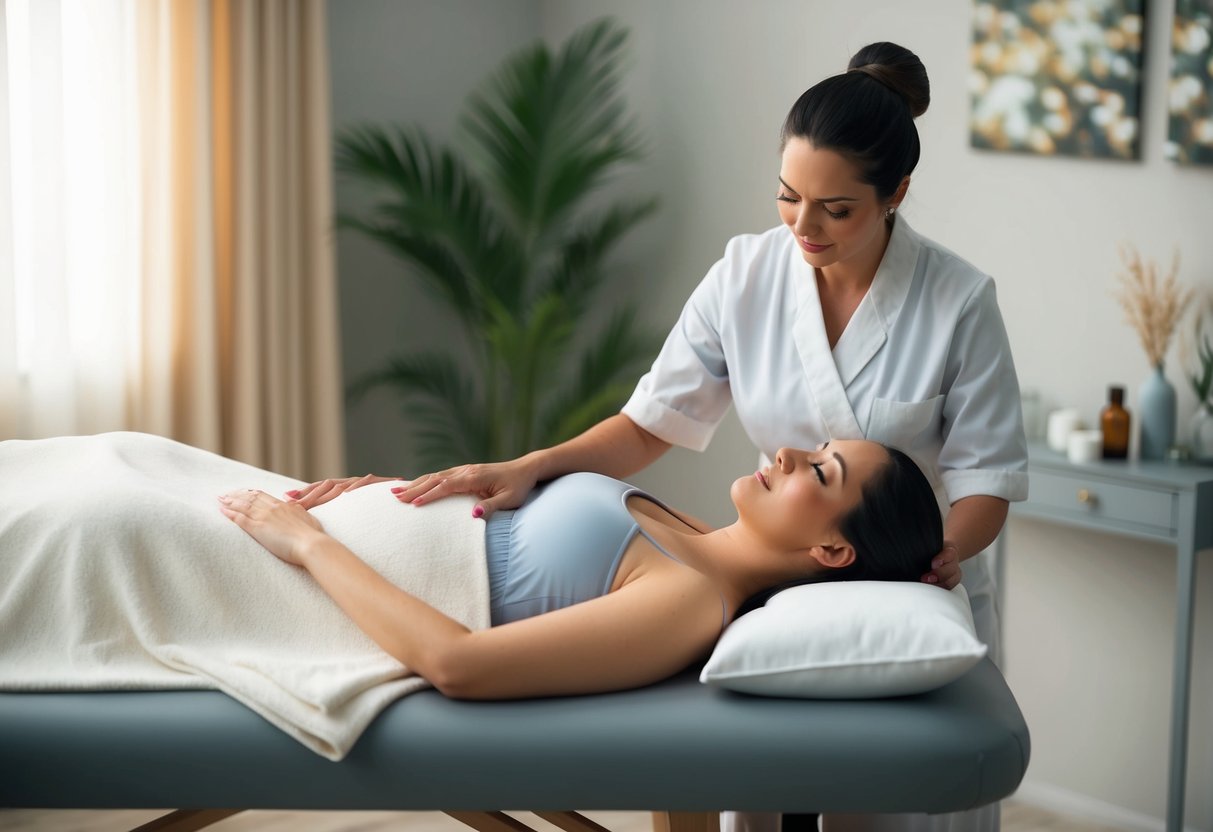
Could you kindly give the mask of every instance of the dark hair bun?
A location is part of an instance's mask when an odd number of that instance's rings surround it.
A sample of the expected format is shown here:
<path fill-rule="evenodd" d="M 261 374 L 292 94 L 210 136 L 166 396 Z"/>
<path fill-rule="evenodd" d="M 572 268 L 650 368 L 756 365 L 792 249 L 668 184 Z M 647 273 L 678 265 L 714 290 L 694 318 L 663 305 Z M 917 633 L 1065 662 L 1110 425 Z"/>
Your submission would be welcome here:
<path fill-rule="evenodd" d="M 878 42 L 863 47 L 851 59 L 848 65 L 848 72 L 862 72 L 887 86 L 901 96 L 915 118 L 925 113 L 930 102 L 929 82 L 925 67 L 915 54 L 902 46 L 889 42 Z"/>

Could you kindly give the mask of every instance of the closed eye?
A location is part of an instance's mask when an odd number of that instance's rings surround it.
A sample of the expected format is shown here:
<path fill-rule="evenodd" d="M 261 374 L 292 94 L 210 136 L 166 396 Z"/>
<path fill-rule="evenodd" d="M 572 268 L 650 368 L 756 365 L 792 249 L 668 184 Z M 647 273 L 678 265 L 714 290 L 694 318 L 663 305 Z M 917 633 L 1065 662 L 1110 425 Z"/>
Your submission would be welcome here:
<path fill-rule="evenodd" d="M 816 473 L 819 480 L 822 485 L 826 485 L 826 480 L 823 471 L 822 466 L 818 463 L 810 463 L 812 467 Z"/>

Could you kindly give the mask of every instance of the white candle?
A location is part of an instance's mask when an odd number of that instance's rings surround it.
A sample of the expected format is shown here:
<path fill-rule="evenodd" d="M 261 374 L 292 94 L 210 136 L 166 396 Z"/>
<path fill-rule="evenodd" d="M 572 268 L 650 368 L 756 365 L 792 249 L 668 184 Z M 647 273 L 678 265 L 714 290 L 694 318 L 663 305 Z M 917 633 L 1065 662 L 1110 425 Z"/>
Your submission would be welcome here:
<path fill-rule="evenodd" d="M 1102 432 L 1098 430 L 1075 430 L 1069 434 L 1067 446 L 1067 456 L 1072 463 L 1089 463 L 1100 459 L 1102 455 Z"/>
<path fill-rule="evenodd" d="M 1069 434 L 1084 427 L 1077 409 L 1063 408 L 1050 413 L 1047 426 L 1047 444 L 1053 450 L 1059 453 L 1067 453 Z"/>

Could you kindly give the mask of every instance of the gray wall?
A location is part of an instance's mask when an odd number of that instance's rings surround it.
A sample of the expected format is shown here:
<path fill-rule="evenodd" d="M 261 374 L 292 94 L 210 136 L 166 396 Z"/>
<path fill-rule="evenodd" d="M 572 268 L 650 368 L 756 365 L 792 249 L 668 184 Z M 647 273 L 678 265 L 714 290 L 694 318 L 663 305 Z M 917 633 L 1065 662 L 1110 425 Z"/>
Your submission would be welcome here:
<path fill-rule="evenodd" d="M 1131 407 L 1148 363 L 1110 294 L 1119 267 L 1117 244 L 1131 241 L 1148 257 L 1166 261 L 1177 244 L 1184 254 L 1183 279 L 1213 293 L 1213 250 L 1207 239 L 1213 213 L 1213 169 L 1179 169 L 1162 158 L 1171 3 L 1150 3 L 1141 162 L 1114 162 L 980 153 L 967 147 L 968 57 L 972 8 L 968 0 L 817 2 L 774 0 L 762 3 L 619 0 L 547 0 L 543 2 L 374 3 L 330 1 L 335 125 L 357 118 L 403 118 L 445 132 L 464 93 L 507 52 L 539 33 L 555 42 L 589 19 L 611 13 L 633 30 L 633 65 L 627 90 L 653 151 L 618 187 L 660 192 L 663 212 L 625 244 L 618 263 L 648 298 L 654 325 L 668 329 L 682 303 L 733 234 L 764 229 L 778 222 L 773 202 L 778 128 L 792 100 L 812 82 L 843 69 L 850 54 L 867 42 L 888 39 L 907 44 L 921 56 L 931 75 L 934 101 L 919 125 L 925 151 L 903 210 L 912 224 L 994 275 L 1023 387 L 1039 390 L 1051 405 L 1075 406 L 1094 419 L 1110 382 L 1128 385 Z M 1033 760 L 1022 794 L 1033 800 L 1132 828 L 1159 828 L 1164 813 L 1175 559 L 1167 548 L 1012 519 L 1006 613 L 1008 677 L 1033 729 Z M 426 331 L 387 259 L 344 234 L 338 243 L 348 371 L 373 364 L 386 350 Z M 754 466 L 755 453 L 731 416 L 704 455 L 675 450 L 635 480 L 713 522 L 731 520 L 726 483 Z M 1206 556 L 1199 583 L 1188 825 L 1213 829 L 1213 606 L 1213 573 Z M 350 408 L 349 447 L 352 470 L 408 472 L 407 425 L 389 399 Z M 1182 423 L 1194 406 L 1172 350 L 1168 373 L 1179 392 Z M 358 197 L 343 187 L 338 204 L 347 209 Z"/>

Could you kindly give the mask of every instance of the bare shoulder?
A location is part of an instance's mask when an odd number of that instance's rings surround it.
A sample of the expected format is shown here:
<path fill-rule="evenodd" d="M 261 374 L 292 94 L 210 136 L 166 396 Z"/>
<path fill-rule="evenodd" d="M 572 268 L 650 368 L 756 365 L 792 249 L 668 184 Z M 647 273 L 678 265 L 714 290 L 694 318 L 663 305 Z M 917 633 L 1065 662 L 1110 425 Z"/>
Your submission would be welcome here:
<path fill-rule="evenodd" d="M 694 516 L 687 513 L 658 503 L 651 498 L 641 494 L 633 494 L 628 498 L 627 507 L 634 517 L 639 521 L 643 518 L 647 518 L 655 522 L 677 530 L 689 529 L 703 534 L 713 531 L 714 527 Z"/>

